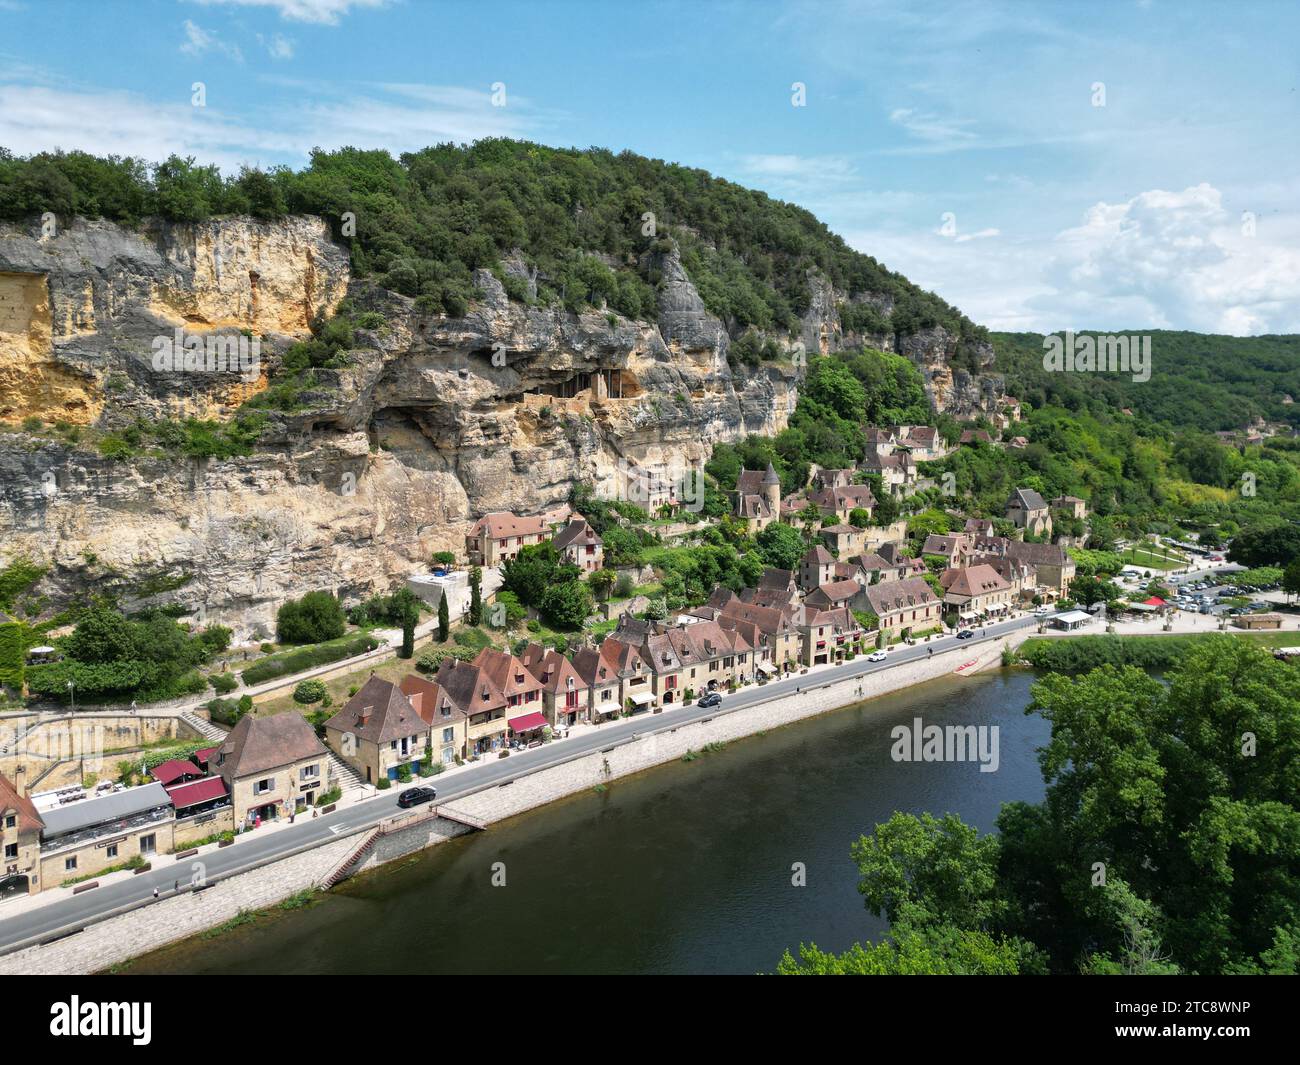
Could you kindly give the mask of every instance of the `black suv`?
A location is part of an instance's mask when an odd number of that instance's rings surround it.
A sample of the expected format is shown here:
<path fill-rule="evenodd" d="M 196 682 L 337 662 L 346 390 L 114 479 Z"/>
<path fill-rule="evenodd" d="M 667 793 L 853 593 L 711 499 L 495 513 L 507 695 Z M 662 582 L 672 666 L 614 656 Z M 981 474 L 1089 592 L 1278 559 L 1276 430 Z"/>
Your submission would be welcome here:
<path fill-rule="evenodd" d="M 398 797 L 398 806 L 402 808 L 409 808 L 424 803 L 432 801 L 436 798 L 436 789 L 429 787 L 415 787 L 404 790 Z"/>
<path fill-rule="evenodd" d="M 716 692 L 708 692 L 700 697 L 697 704 L 700 708 L 708 708 L 717 706 L 721 704 L 722 698 L 720 694 Z"/>

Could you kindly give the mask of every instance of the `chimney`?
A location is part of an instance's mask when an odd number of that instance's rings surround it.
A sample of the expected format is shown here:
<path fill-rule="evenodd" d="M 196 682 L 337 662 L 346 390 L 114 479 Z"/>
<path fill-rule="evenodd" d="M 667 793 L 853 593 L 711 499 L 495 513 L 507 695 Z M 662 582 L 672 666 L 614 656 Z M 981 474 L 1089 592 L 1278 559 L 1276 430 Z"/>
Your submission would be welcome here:
<path fill-rule="evenodd" d="M 17 795 L 21 798 L 26 797 L 26 786 L 25 765 L 19 764 L 15 772 L 14 783 Z"/>

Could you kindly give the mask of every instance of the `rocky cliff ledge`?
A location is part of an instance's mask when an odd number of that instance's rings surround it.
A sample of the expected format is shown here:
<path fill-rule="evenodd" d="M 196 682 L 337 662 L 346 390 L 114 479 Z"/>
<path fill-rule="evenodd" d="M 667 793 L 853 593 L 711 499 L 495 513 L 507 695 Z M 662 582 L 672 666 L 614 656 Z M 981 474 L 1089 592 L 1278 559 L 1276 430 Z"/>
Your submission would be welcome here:
<path fill-rule="evenodd" d="M 52 567 L 38 590 L 55 602 L 90 591 L 120 590 L 129 605 L 178 603 L 249 637 L 269 630 L 282 600 L 322 587 L 352 598 L 387 588 L 440 548 L 459 549 L 472 520 L 493 509 L 535 512 L 563 501 L 575 479 L 613 486 L 622 462 L 699 464 L 718 442 L 782 430 L 796 402 L 797 368 L 780 364 L 733 374 L 727 363 L 727 331 L 706 309 L 674 255 L 663 257 L 657 322 L 633 321 L 603 312 L 575 313 L 511 302 L 496 277 L 481 271 L 476 280 L 483 297 L 461 318 L 422 314 L 411 301 L 350 278 L 347 255 L 317 218 L 270 223 L 234 218 L 189 226 L 146 223 L 137 230 L 82 220 L 49 237 L 38 227 L 0 227 L 0 427 L 0 562 L 22 554 Z M 129 461 L 105 459 L 90 446 L 20 429 L 26 417 L 108 430 L 139 418 L 224 417 L 266 386 L 284 350 L 346 297 L 360 310 L 377 311 L 384 325 L 359 332 L 344 368 L 316 371 L 316 384 L 289 414 L 275 413 L 256 455 L 224 461 L 153 455 Z M 938 329 L 909 339 L 906 351 L 922 368 L 936 406 L 962 414 L 981 408 L 998 389 L 996 380 L 955 376 L 948 366 L 957 341 Z M 178 329 L 188 336 L 255 339 L 261 346 L 258 364 L 246 373 L 157 370 L 153 354 Z M 845 336 L 839 329 L 834 292 L 824 291 L 804 321 L 809 350 L 829 350 L 867 340 L 888 348 L 892 339 Z"/>

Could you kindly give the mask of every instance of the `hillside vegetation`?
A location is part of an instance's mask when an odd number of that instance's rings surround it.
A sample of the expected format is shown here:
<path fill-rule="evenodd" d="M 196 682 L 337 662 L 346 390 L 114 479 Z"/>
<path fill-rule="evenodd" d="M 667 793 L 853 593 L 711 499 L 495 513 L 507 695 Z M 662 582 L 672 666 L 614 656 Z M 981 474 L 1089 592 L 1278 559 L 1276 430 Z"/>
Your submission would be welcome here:
<path fill-rule="evenodd" d="M 226 178 L 214 167 L 174 156 L 156 165 L 137 159 L 57 152 L 19 158 L 0 148 L 0 217 L 18 221 L 48 211 L 134 223 L 151 216 L 190 223 L 225 214 L 249 214 L 265 220 L 303 212 L 327 217 L 342 238 L 345 214 L 355 215 L 354 270 L 437 311 L 460 315 L 473 296 L 472 270 L 494 269 L 514 299 L 562 303 L 571 309 L 604 304 L 632 318 L 654 317 L 658 256 L 678 242 L 684 266 L 708 308 L 738 336 L 748 328 L 794 332 L 811 303 L 810 270 L 817 270 L 847 297 L 874 294 L 892 315 L 863 300 L 842 305 L 846 325 L 860 332 L 908 334 L 939 324 L 961 337 L 986 339 L 987 334 L 944 301 L 850 247 L 808 211 L 696 170 L 626 152 L 553 148 L 509 139 L 485 139 L 470 146 L 443 144 L 394 158 L 383 150 L 315 150 L 306 169 L 245 170 Z M 532 284 L 502 263 L 517 250 Z"/>

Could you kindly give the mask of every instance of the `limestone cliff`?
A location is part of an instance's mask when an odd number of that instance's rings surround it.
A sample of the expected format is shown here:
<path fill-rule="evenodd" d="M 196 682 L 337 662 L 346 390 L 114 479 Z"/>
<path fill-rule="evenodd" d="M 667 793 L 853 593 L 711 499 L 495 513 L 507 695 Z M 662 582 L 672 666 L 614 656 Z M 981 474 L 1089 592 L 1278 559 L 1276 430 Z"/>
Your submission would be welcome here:
<path fill-rule="evenodd" d="M 283 599 L 322 587 L 352 598 L 384 590 L 440 549 L 458 550 L 473 519 L 497 508 L 533 513 L 562 502 L 578 479 L 614 489 L 623 464 L 702 464 L 716 443 L 784 429 L 797 397 L 797 369 L 785 364 L 732 373 L 726 329 L 707 310 L 674 254 L 661 256 L 657 322 L 640 322 L 596 310 L 580 314 L 510 301 L 499 281 L 484 270 L 475 279 L 482 296 L 461 318 L 423 314 L 414 302 L 349 277 L 348 256 L 317 218 L 295 218 L 275 223 L 230 219 L 188 226 L 150 222 L 133 231 L 105 222 L 78 222 L 49 237 L 33 227 L 0 227 L 0 430 L 0 525 L 0 563 L 22 554 L 52 566 L 38 591 L 56 602 L 92 591 L 120 591 L 128 606 L 174 603 L 247 636 L 269 631 Z M 323 370 L 290 413 L 274 412 L 256 454 L 227 462 L 153 454 L 129 461 L 107 460 L 93 448 L 94 434 L 140 418 L 225 417 L 267 383 L 285 349 L 345 298 L 385 324 L 358 334 L 343 367 Z M 949 370 L 955 340 L 939 332 L 909 339 L 905 352 L 921 366 L 937 407 L 963 412 L 979 408 L 980 388 Z M 160 365 L 154 355 L 179 329 L 187 337 L 256 339 L 261 355 L 248 371 Z M 835 293 L 827 290 L 804 319 L 809 350 L 827 350 L 862 341 L 839 330 Z M 19 427 L 32 417 L 89 427 L 83 440 Z"/>

